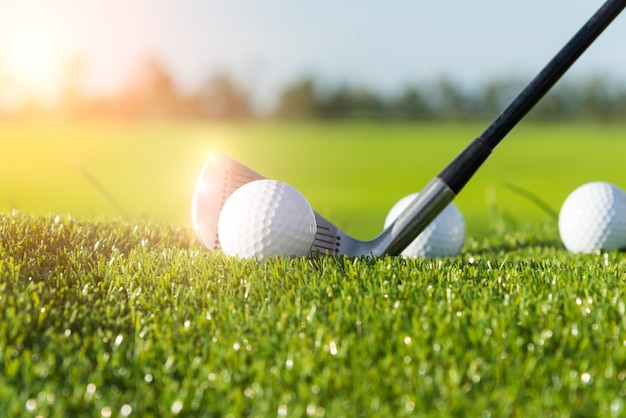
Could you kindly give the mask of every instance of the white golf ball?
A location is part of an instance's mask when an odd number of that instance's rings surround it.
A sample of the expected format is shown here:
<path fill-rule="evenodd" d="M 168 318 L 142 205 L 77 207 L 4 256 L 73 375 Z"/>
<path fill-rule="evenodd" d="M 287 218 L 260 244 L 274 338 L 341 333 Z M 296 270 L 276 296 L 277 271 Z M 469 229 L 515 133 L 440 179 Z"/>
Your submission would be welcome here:
<path fill-rule="evenodd" d="M 237 189 L 226 201 L 219 216 L 218 225 L 218 232 L 221 247 L 225 254 L 238 257 L 263 259 L 281 255 L 288 256 L 303 256 L 308 254 L 315 238 L 316 230 L 316 222 L 314 212 L 305 197 L 291 186 L 280 181 L 263 179 L 250 182 Z"/>
<path fill-rule="evenodd" d="M 608 251 L 626 248 L 626 193 L 615 185 L 605 182 L 592 182 L 583 185 L 574 190 L 565 200 L 560 210 L 558 223 L 561 240 L 567 249 L 576 253 L 591 253 L 598 250 L 604 250 Z"/>
<path fill-rule="evenodd" d="M 458 255 L 464 244 L 465 238 L 465 223 L 462 214 L 455 205 L 450 203 L 431 223 L 401 254 L 406 257 L 417 258 L 426 258 L 452 256 Z M 418 196 L 418 192 L 401 198 L 392 208 L 385 219 L 385 227 L 391 224 L 400 214 Z"/>

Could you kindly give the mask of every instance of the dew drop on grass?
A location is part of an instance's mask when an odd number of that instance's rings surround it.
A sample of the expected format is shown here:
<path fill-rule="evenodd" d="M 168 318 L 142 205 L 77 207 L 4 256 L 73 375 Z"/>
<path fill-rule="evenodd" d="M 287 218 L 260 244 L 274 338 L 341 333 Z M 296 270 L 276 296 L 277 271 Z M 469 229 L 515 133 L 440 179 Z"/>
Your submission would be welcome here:
<path fill-rule="evenodd" d="M 585 384 L 589 384 L 591 381 L 591 376 L 589 373 L 585 372 L 581 374 L 581 381 Z"/>
<path fill-rule="evenodd" d="M 106 406 L 101 409 L 101 416 L 104 418 L 112 417 L 111 416 L 111 412 L 112 414 L 111 408 L 107 406 Z"/>
<path fill-rule="evenodd" d="M 124 404 L 121 408 L 120 410 L 120 414 L 125 417 L 130 415 L 132 411 L 132 406 L 128 404 Z"/>
<path fill-rule="evenodd" d="M 37 401 L 34 399 L 28 399 L 26 402 L 25 406 L 28 411 L 33 411 L 37 406 Z"/>
<path fill-rule="evenodd" d="M 144 380 L 148 383 L 149 383 L 153 381 L 153 375 L 149 373 L 144 376 Z"/>
<path fill-rule="evenodd" d="M 115 346 L 120 346 L 123 341 L 124 338 L 123 335 L 120 334 L 116 337 L 115 342 Z"/>
<path fill-rule="evenodd" d="M 189 327 L 191 322 L 188 320 L 187 319 L 184 323 L 184 327 L 187 328 Z"/>
<path fill-rule="evenodd" d="M 335 341 L 330 340 L 329 346 L 330 354 L 334 356 L 337 355 L 338 352 L 337 347 Z"/>
<path fill-rule="evenodd" d="M 618 398 L 615 398 L 611 403 L 610 408 L 613 415 L 616 416 L 619 414 L 622 409 L 622 400 Z"/>
<path fill-rule="evenodd" d="M 405 336 L 404 341 L 404 342 L 406 345 L 410 345 L 412 341 L 411 337 L 409 336 Z"/>
<path fill-rule="evenodd" d="M 167 370 L 168 370 L 173 366 L 174 362 L 174 357 L 170 355 L 166 360 L 165 364 L 164 365 L 164 369 Z"/>
<path fill-rule="evenodd" d="M 307 323 L 308 322 L 311 322 L 313 318 L 315 315 L 317 309 L 316 305 L 313 305 L 306 318 Z"/>
<path fill-rule="evenodd" d="M 278 411 L 277 414 L 279 417 L 283 417 L 287 416 L 288 410 L 288 409 L 287 405 L 282 404 L 278 407 Z"/>
<path fill-rule="evenodd" d="M 183 403 L 179 400 L 178 400 L 174 402 L 171 407 L 170 410 L 173 414 L 179 414 L 181 411 L 183 407 Z"/>
<path fill-rule="evenodd" d="M 54 404 L 56 400 L 56 398 L 55 394 L 42 391 L 38 393 L 37 398 L 40 403 L 45 402 L 46 402 L 50 405 Z"/>

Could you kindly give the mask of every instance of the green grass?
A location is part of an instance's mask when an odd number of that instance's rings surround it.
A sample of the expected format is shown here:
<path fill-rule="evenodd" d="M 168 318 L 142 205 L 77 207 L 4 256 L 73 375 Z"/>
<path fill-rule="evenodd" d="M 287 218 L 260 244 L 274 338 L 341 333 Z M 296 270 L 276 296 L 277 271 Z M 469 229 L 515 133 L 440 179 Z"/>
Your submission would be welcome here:
<path fill-rule="evenodd" d="M 411 261 L 399 257 L 275 259 L 261 263 L 235 259 L 201 249 L 188 227 L 189 202 L 196 177 L 209 151 L 229 154 L 269 176 L 291 183 L 308 197 L 314 207 L 351 233 L 367 238 L 380 230 L 386 212 L 398 198 L 424 185 L 484 126 L 480 124 L 293 124 L 255 123 L 239 125 L 172 124 L 106 125 L 22 124 L 3 122 L 0 126 L 0 409 L 7 416 L 474 416 L 621 416 L 625 415 L 626 346 L 625 255 L 619 251 L 580 256 L 567 253 L 560 242 L 555 220 L 514 187 L 530 191 L 556 212 L 570 191 L 586 181 L 606 180 L 623 185 L 624 125 L 523 125 L 512 133 L 456 200 L 468 223 L 468 238 L 460 257 Z M 124 218 L 84 176 L 85 169 L 123 206 Z"/>
<path fill-rule="evenodd" d="M 201 249 L 187 230 L 146 222 L 135 224 L 107 220 L 78 221 L 68 217 L 34 216 L 15 213 L 0 216 L 0 409 L 13 416 L 201 416 L 546 416 L 623 416 L 626 372 L 626 303 L 623 298 L 626 258 L 619 252 L 575 257 L 562 249 L 553 223 L 538 223 L 489 238 L 469 239 L 461 257 L 432 260 L 406 260 L 398 257 L 364 258 L 278 259 L 260 263 L 232 259 Z"/>

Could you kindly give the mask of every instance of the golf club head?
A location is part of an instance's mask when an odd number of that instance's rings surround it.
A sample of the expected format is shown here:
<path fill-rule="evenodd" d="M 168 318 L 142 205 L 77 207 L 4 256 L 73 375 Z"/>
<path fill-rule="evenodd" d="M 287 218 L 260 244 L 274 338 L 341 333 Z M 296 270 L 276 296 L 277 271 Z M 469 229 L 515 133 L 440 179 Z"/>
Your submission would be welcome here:
<path fill-rule="evenodd" d="M 196 235 L 207 249 L 212 250 L 220 248 L 218 229 L 218 224 L 220 212 L 229 196 L 236 190 L 247 183 L 266 178 L 260 174 L 244 165 L 226 156 L 219 154 L 211 154 L 208 158 L 197 181 L 192 198 L 191 209 L 192 226 Z M 315 213 L 317 230 L 311 250 L 311 254 L 342 254 L 342 244 L 349 243 L 354 240 L 316 212 Z"/>
<path fill-rule="evenodd" d="M 205 247 L 210 250 L 219 248 L 218 221 L 220 212 L 229 196 L 237 189 L 245 184 L 255 180 L 263 179 L 264 177 L 254 171 L 231 159 L 218 154 L 211 154 L 204 165 L 196 184 L 192 198 L 191 209 L 192 226 L 195 233 Z"/>
<path fill-rule="evenodd" d="M 454 193 L 440 178 L 435 178 L 423 189 L 415 200 L 386 228 L 372 240 L 362 241 L 348 235 L 318 213 L 314 211 L 317 225 L 316 234 L 309 255 L 379 256 L 387 254 L 398 255 L 415 239 L 454 198 Z M 261 174 L 226 156 L 212 153 L 207 160 L 197 181 L 192 200 L 191 213 L 193 228 L 196 234 L 205 247 L 211 250 L 220 248 L 218 229 L 219 215 L 228 197 L 240 187 L 249 182 L 266 178 Z"/>

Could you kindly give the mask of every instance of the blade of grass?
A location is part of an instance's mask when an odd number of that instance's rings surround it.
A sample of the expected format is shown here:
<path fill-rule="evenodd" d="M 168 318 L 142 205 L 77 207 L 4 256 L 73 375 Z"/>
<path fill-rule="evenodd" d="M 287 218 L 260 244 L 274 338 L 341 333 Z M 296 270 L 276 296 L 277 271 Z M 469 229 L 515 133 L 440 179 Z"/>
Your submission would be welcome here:
<path fill-rule="evenodd" d="M 76 159 L 74 161 L 75 166 L 84 179 L 106 200 L 111 204 L 120 215 L 125 219 L 129 219 L 127 213 L 119 202 L 101 182 L 85 167 Z"/>
<path fill-rule="evenodd" d="M 553 219 L 556 220 L 558 219 L 558 213 L 549 206 L 545 201 L 535 194 L 530 191 L 519 186 L 515 185 L 511 183 L 505 183 L 505 187 L 514 193 L 529 200 L 546 213 Z"/>

